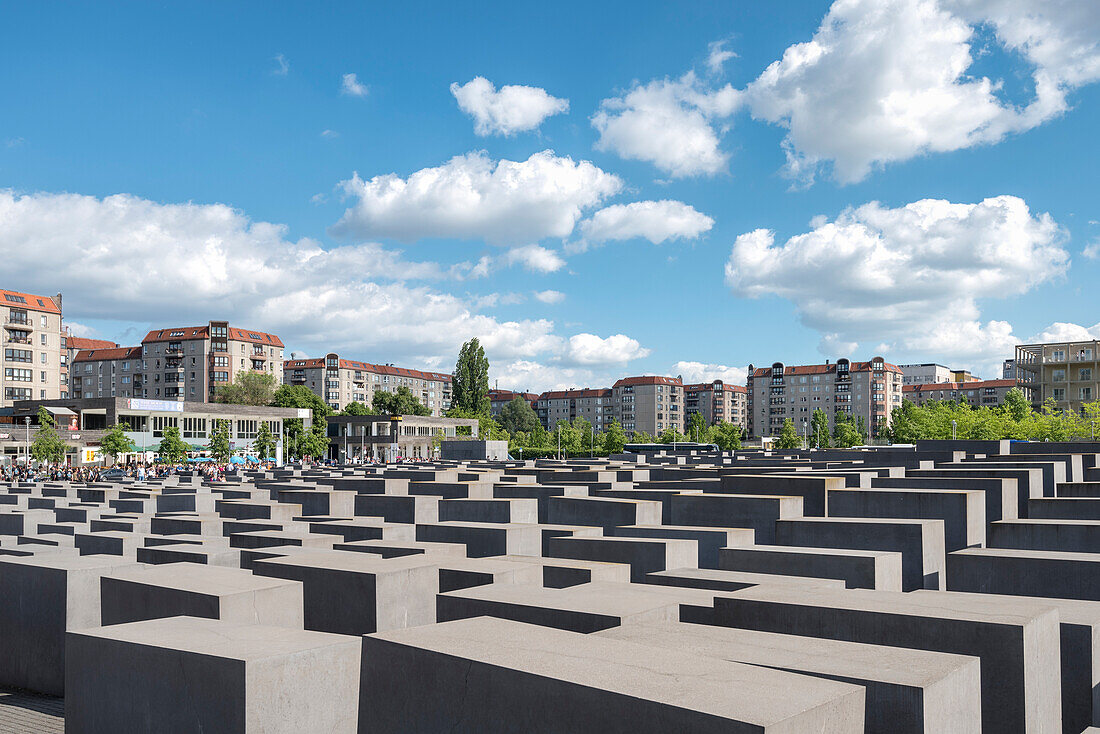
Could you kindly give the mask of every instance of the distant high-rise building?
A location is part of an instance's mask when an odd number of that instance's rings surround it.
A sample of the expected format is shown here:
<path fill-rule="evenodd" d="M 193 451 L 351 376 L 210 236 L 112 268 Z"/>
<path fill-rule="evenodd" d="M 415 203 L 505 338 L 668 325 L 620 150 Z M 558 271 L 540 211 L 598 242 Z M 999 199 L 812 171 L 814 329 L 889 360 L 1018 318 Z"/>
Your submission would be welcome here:
<path fill-rule="evenodd" d="M 1048 399 L 1052 399 L 1059 409 L 1080 412 L 1084 403 L 1094 402 L 1100 398 L 1100 340 L 1043 343 L 1016 346 L 1015 358 L 1016 381 L 1032 404 L 1038 406 Z"/>

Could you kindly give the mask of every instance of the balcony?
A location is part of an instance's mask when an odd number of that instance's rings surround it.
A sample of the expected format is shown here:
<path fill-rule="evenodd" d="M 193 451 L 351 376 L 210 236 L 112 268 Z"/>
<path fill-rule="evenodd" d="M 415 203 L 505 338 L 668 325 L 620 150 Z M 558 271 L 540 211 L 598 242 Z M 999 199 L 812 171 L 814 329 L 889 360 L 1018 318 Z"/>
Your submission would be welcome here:
<path fill-rule="evenodd" d="M 182 357 L 184 353 L 182 346 L 173 346 L 169 345 L 171 346 L 166 347 L 164 353 L 166 357 L 176 356 L 178 357 Z"/>
<path fill-rule="evenodd" d="M 31 341 L 29 336 L 25 337 L 12 335 L 10 335 L 5 339 L 5 343 L 30 345 Z"/>
<path fill-rule="evenodd" d="M 10 316 L 6 319 L 5 324 L 17 328 L 21 327 L 30 328 L 31 326 L 31 321 L 26 317 L 20 317 Z"/>
<path fill-rule="evenodd" d="M 306 381 L 306 377 L 304 373 L 293 373 L 290 378 L 292 383 L 303 383 Z"/>
<path fill-rule="evenodd" d="M 258 360 L 262 361 L 266 361 L 268 357 L 262 350 L 255 350 L 251 355 L 251 359 L 255 361 Z"/>

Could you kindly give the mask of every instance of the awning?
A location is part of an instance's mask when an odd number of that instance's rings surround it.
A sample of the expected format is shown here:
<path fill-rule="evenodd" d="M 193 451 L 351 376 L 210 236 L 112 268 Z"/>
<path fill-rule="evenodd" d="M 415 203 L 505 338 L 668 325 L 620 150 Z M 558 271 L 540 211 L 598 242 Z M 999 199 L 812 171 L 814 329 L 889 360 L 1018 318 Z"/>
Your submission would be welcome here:
<path fill-rule="evenodd" d="M 42 406 L 49 412 L 54 415 L 76 415 L 76 413 L 70 409 L 64 407 L 60 407 Z"/>

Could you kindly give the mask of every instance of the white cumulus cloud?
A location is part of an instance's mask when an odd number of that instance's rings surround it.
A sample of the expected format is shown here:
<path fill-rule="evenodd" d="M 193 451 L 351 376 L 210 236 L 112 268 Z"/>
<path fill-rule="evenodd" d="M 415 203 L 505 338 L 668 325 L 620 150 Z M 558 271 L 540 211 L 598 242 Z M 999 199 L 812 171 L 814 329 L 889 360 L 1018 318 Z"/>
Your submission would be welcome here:
<path fill-rule="evenodd" d="M 681 376 L 685 384 L 702 383 L 720 380 L 727 384 L 745 385 L 747 380 L 747 368 L 733 367 L 726 365 L 693 361 L 678 361 L 670 369 L 668 374 Z"/>
<path fill-rule="evenodd" d="M 534 292 L 534 297 L 539 301 L 545 304 L 556 304 L 562 302 L 565 298 L 565 294 L 559 291 L 549 289 L 547 290 Z"/>
<path fill-rule="evenodd" d="M 745 91 L 753 116 L 786 127 L 787 174 L 808 183 L 823 164 L 831 163 L 833 174 L 842 183 L 863 179 L 873 167 L 927 153 L 951 151 L 1000 140 L 1008 133 L 1029 129 L 1066 110 L 1066 92 L 1100 77 L 1100 4 L 1063 0 L 836 0 L 811 40 L 790 46 Z M 1036 99 L 1022 108 L 1002 99 L 1001 81 L 971 74 L 978 26 L 992 25 L 998 44 L 1023 55 L 1032 68 Z"/>
<path fill-rule="evenodd" d="M 777 244 L 774 232 L 760 229 L 737 237 L 726 266 L 726 280 L 735 295 L 746 297 L 776 295 L 792 301 L 802 322 L 822 334 L 821 351 L 830 356 L 844 356 L 833 350 L 853 351 L 860 345 L 890 345 L 892 350 L 919 358 L 988 360 L 1006 356 L 1015 340 L 1006 321 L 981 321 L 977 299 L 1014 297 L 1065 273 L 1069 257 L 1062 245 L 1064 232 L 1048 214 L 1032 215 L 1025 202 L 1015 196 L 998 196 L 970 205 L 927 199 L 892 209 L 875 202 L 842 212 L 833 222 L 817 218 L 811 230 Z"/>
<path fill-rule="evenodd" d="M 641 346 L 637 340 L 622 334 L 618 334 L 603 338 L 590 333 L 580 333 L 569 338 L 563 356 L 563 362 L 578 365 L 604 365 L 624 363 L 634 359 L 648 356 L 650 350 Z"/>
<path fill-rule="evenodd" d="M 734 113 L 741 103 L 741 93 L 729 85 L 714 89 L 699 80 L 692 71 L 677 79 L 657 79 L 643 85 L 637 83 L 623 95 L 603 100 L 598 111 L 590 119 L 600 136 L 596 146 L 598 150 L 613 151 L 624 159 L 646 161 L 673 177 L 713 175 L 726 170 L 729 155 L 720 149 L 720 141 L 726 125 L 724 121 Z"/>
<path fill-rule="evenodd" d="M 671 200 L 633 202 L 625 205 L 617 204 L 599 210 L 581 224 L 580 229 L 582 236 L 587 240 L 595 242 L 644 238 L 657 245 L 671 239 L 695 239 L 712 228 L 714 220 L 685 203 Z"/>
<path fill-rule="evenodd" d="M 392 173 L 363 180 L 357 175 L 339 184 L 346 195 L 357 199 L 332 229 L 333 235 L 358 238 L 389 237 L 405 241 L 434 237 L 484 240 L 496 244 L 515 244 L 537 241 L 545 237 L 567 238 L 584 212 L 621 190 L 622 180 L 587 161 L 576 162 L 547 150 L 530 156 L 526 161 L 492 160 L 484 151 L 458 156 L 440 166 L 421 169 L 404 178 Z"/>
<path fill-rule="evenodd" d="M 350 96 L 363 97 L 368 94 L 369 88 L 358 80 L 356 73 L 347 73 L 342 76 L 341 85 L 341 93 Z"/>
<path fill-rule="evenodd" d="M 533 272 L 546 273 L 556 272 L 566 265 L 566 261 L 554 251 L 539 245 L 532 244 L 524 246 L 511 248 L 501 258 L 505 264 L 509 266 L 518 264 Z"/>
<path fill-rule="evenodd" d="M 547 117 L 569 111 L 569 100 L 549 95 L 543 88 L 517 85 L 506 85 L 497 90 L 491 81 L 479 76 L 463 85 L 452 83 L 449 89 L 457 101 L 460 109 L 475 120 L 475 131 L 480 137 L 498 133 L 505 136 L 536 129 Z"/>

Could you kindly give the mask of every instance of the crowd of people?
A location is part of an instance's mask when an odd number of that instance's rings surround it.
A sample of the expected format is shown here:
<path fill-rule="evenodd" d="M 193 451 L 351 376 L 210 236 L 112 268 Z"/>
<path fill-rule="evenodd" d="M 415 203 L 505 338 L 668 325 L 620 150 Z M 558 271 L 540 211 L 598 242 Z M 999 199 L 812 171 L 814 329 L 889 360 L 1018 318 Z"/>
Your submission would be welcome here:
<path fill-rule="evenodd" d="M 139 481 L 160 479 L 173 474 L 184 474 L 189 476 L 197 471 L 205 481 L 225 481 L 227 474 L 231 476 L 240 471 L 243 465 L 206 462 L 198 464 L 184 463 L 177 464 L 133 462 L 111 466 L 85 466 L 77 467 L 65 465 L 58 466 L 13 464 L 0 466 L 0 481 L 64 481 L 84 483 L 130 478 Z M 250 469 L 269 469 L 275 467 L 272 462 L 248 465 Z"/>

